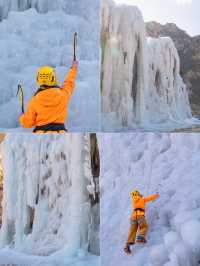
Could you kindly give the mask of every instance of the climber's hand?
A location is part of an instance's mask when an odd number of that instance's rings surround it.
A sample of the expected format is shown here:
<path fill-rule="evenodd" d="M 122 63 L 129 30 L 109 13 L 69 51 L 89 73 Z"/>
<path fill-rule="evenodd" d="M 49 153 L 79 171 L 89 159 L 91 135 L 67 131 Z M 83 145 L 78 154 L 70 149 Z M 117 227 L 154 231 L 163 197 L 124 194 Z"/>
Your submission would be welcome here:
<path fill-rule="evenodd" d="M 160 194 L 157 192 L 156 194 L 158 199 L 160 196 Z"/>
<path fill-rule="evenodd" d="M 78 67 L 79 63 L 77 60 L 73 60 L 72 65 L 72 67 Z"/>

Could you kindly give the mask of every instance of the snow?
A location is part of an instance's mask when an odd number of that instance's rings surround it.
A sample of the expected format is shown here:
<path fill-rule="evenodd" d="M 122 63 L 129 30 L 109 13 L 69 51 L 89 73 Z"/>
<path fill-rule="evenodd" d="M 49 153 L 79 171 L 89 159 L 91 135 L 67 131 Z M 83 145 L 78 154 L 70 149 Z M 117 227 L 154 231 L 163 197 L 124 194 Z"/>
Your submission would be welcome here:
<path fill-rule="evenodd" d="M 199 265 L 200 257 L 200 244 L 199 239 L 200 235 L 200 196 L 199 192 L 200 178 L 199 174 L 200 142 L 200 138 L 199 134 L 167 134 L 139 133 L 113 134 L 99 134 L 101 165 L 101 185 L 101 256 L 103 265 L 150 266 L 195 266 Z M 147 205 L 147 218 L 149 225 L 149 230 L 147 238 L 148 242 L 145 246 L 134 245 L 132 256 L 127 256 L 123 250 L 126 241 L 129 228 L 129 221 L 131 213 L 131 205 L 130 192 L 134 189 L 139 189 L 143 195 L 147 195 L 158 192 L 161 195 L 159 199 Z"/>
<path fill-rule="evenodd" d="M 79 71 L 75 91 L 71 100 L 69 111 L 69 118 L 66 124 L 69 131 L 96 131 L 99 129 L 100 109 L 100 92 L 99 88 L 100 78 L 100 69 L 99 58 L 100 54 L 99 43 L 99 17 L 100 1 L 89 1 L 87 6 L 85 0 L 77 0 L 72 2 L 60 0 L 54 1 L 26 1 L 14 1 L 0 0 L 0 17 L 4 18 L 0 23 L 0 55 L 1 59 L 0 66 L 1 83 L 0 87 L 1 91 L 0 108 L 0 128 L 20 131 L 18 119 L 21 111 L 19 101 L 16 96 L 17 84 L 21 83 L 24 88 L 25 100 L 26 104 L 37 89 L 37 86 L 35 78 L 38 67 L 45 65 L 50 65 L 56 68 L 59 80 L 59 85 L 62 85 L 65 75 L 70 67 L 73 57 L 73 49 L 72 45 L 74 32 L 78 32 L 78 38 L 77 57 L 79 61 Z"/>
<path fill-rule="evenodd" d="M 117 4 L 113 1 L 103 0 L 101 24 L 102 24 L 101 34 L 102 52 L 102 71 L 101 75 L 102 81 L 101 87 L 102 91 L 102 127 L 104 131 L 129 131 L 133 130 L 160 131 L 170 131 L 175 129 L 191 127 L 194 125 L 199 125 L 199 120 L 192 117 L 191 107 L 189 101 L 187 88 L 180 75 L 180 61 L 177 50 L 172 40 L 168 37 L 155 39 L 147 37 L 144 20 L 140 11 L 136 6 L 131 5 Z"/>
<path fill-rule="evenodd" d="M 98 266 L 99 264 L 98 259 L 93 255 L 87 255 L 89 254 L 84 255 L 84 258 L 78 257 L 66 258 L 66 255 L 64 251 L 63 252 L 59 257 L 54 258 L 53 256 L 45 257 L 33 256 L 29 256 L 19 253 L 5 249 L 1 251 L 1 263 L 3 263 L 3 265 L 7 265 L 11 263 L 13 263 L 13 265 L 16 265 L 16 263 L 21 266 L 23 265 L 28 266 L 56 266 L 54 265 L 61 266 L 68 266 L 72 265 L 77 266 Z"/>
<path fill-rule="evenodd" d="M 83 134 L 68 134 L 65 136 L 32 136 L 21 134 L 14 135 L 8 134 L 2 146 L 2 151 L 4 175 L 3 216 L 0 234 L 0 264 L 35 265 L 79 265 L 99 265 L 99 203 L 92 206 L 89 197 L 88 186 L 93 187 L 93 179 L 91 169 L 90 146 L 90 141 L 89 134 Z"/>

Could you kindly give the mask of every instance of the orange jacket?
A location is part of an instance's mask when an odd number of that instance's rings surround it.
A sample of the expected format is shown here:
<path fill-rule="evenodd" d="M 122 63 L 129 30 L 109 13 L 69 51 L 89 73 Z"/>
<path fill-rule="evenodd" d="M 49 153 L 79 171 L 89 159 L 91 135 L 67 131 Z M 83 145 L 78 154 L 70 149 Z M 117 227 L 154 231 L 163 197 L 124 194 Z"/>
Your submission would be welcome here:
<path fill-rule="evenodd" d="M 22 126 L 26 128 L 30 128 L 36 126 L 40 126 L 52 123 L 64 123 L 67 118 L 68 114 L 68 109 L 69 101 L 74 89 L 75 85 L 75 81 L 77 74 L 77 67 L 73 66 L 69 71 L 66 77 L 63 85 L 60 89 L 56 88 L 52 88 L 44 89 L 34 96 L 33 96 L 28 105 L 27 111 L 19 117 L 20 122 Z"/>
<path fill-rule="evenodd" d="M 133 210 L 132 214 L 131 219 L 134 220 L 140 217 L 145 215 L 145 210 L 145 206 L 147 202 L 152 201 L 158 198 L 158 194 L 154 194 L 147 197 L 145 197 L 137 196 L 132 198 L 132 204 Z M 144 210 L 144 212 L 139 210 L 135 210 L 137 211 L 134 210 L 139 208 Z"/>

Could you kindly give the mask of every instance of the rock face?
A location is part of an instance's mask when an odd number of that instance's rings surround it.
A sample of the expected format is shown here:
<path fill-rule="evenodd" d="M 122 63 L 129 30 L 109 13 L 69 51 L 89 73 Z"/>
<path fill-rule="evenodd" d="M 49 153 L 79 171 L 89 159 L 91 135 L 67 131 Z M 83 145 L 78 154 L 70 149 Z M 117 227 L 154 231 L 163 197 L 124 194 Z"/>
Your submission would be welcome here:
<path fill-rule="evenodd" d="M 91 146 L 89 134 L 70 134 L 60 137 L 48 136 L 38 138 L 20 135 L 7 136 L 3 144 L 4 188 L 2 229 L 0 232 L 0 243 L 1 247 L 12 244 L 14 248 L 18 248 L 26 253 L 42 255 L 49 255 L 64 248 L 69 256 L 79 249 L 92 252 L 94 254 L 99 254 L 99 206 L 98 202 L 91 202 L 90 195 L 95 195 L 95 189 L 94 179 L 92 175 L 91 156 Z"/>
<path fill-rule="evenodd" d="M 137 7 L 122 5 L 117 5 L 111 1 L 104 0 L 102 7 L 102 26 L 101 33 L 102 55 L 102 74 L 101 78 L 102 82 L 101 86 L 102 90 L 102 107 L 103 117 L 102 122 L 104 130 L 108 130 L 132 129 L 140 127 L 147 129 L 154 127 L 161 128 L 164 124 L 169 126 L 169 124 L 184 125 L 188 119 L 192 118 L 188 97 L 188 93 L 180 75 L 180 65 L 178 53 L 171 38 L 165 38 L 147 39 L 145 28 L 145 24 L 141 13 Z"/>
<path fill-rule="evenodd" d="M 192 112 L 196 115 L 200 116 L 200 56 L 200 36 L 191 37 L 187 33 L 176 26 L 175 24 L 169 23 L 162 25 L 156 22 L 147 22 L 146 25 L 146 29 L 148 36 L 156 38 L 160 36 L 167 36 L 171 37 L 178 51 L 180 59 L 180 71 L 185 83 L 186 83 L 187 87 L 190 91 L 190 100 L 192 108 Z"/>

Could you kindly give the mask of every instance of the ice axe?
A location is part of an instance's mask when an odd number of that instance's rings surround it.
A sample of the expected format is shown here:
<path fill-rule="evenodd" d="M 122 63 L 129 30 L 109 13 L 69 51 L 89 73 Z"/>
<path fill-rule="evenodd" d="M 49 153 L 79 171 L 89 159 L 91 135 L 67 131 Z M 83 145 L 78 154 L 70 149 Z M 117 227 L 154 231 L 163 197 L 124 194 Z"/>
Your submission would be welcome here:
<path fill-rule="evenodd" d="M 73 53 L 74 51 L 73 58 L 75 62 L 76 60 L 76 54 L 77 40 L 77 36 L 78 36 L 77 32 L 74 33 L 73 44 L 73 50 L 74 48 Z"/>
<path fill-rule="evenodd" d="M 21 102 L 22 113 L 24 113 L 24 94 L 23 89 L 21 85 L 22 84 L 18 84 L 17 96 L 19 96 L 20 104 Z"/>

